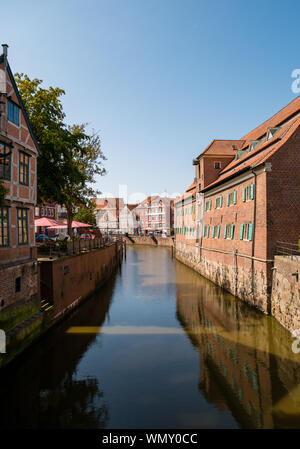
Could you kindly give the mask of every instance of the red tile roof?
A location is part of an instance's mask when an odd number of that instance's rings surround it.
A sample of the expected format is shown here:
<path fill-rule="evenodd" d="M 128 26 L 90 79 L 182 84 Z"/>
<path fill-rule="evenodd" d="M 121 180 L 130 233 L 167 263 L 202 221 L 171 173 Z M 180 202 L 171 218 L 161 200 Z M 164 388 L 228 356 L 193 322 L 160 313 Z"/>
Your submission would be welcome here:
<path fill-rule="evenodd" d="M 254 150 L 245 152 L 240 159 L 235 159 L 228 164 L 220 173 L 218 179 L 203 189 L 205 191 L 245 170 L 259 165 L 266 161 L 274 152 L 278 150 L 287 139 L 296 129 L 300 123 L 300 95 L 294 100 L 272 117 L 244 136 L 235 144 L 238 150 L 248 150 L 250 144 L 252 140 L 260 140 L 260 142 Z M 267 141 L 266 136 L 269 128 L 276 128 L 281 127 L 272 138 Z M 204 151 L 202 155 L 207 153 L 208 149 L 214 147 L 215 155 L 220 141 L 214 140 Z M 234 141 L 222 141 L 227 143 Z"/>

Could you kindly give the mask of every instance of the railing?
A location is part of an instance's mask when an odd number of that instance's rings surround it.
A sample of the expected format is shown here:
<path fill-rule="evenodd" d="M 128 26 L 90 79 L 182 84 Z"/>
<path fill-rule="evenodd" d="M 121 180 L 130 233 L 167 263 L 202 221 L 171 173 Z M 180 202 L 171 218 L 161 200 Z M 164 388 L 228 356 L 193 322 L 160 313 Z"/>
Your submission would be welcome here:
<path fill-rule="evenodd" d="M 101 238 L 89 239 L 74 239 L 66 242 L 60 241 L 49 241 L 44 244 L 37 246 L 38 257 L 48 257 L 53 258 L 60 257 L 68 255 L 73 255 L 98 249 L 103 248 L 117 242 L 122 242 L 122 238 L 119 236 L 108 235 Z"/>
<path fill-rule="evenodd" d="M 277 241 L 276 244 L 275 254 L 277 255 L 292 256 L 300 256 L 300 254 L 299 245 L 293 243 Z"/>

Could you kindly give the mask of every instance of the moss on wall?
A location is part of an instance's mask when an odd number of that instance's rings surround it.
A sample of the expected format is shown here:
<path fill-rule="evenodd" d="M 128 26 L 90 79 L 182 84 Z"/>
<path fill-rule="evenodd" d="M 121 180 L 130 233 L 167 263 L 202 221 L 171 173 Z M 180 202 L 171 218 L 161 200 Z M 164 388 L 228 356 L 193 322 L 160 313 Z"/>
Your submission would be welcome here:
<path fill-rule="evenodd" d="M 36 313 L 39 309 L 39 303 L 32 301 L 26 301 L 3 310 L 0 313 L 0 329 L 2 329 L 6 332 L 25 320 L 32 315 Z"/>

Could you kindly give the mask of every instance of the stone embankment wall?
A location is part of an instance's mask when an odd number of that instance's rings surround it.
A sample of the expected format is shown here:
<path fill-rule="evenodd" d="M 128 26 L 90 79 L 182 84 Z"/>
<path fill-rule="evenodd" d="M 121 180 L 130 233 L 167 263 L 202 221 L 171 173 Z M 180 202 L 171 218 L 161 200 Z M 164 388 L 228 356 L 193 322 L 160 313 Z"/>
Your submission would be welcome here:
<path fill-rule="evenodd" d="M 202 248 L 198 245 L 180 242 L 176 242 L 175 253 L 175 257 L 179 260 L 192 268 L 200 274 L 251 305 L 257 308 L 265 313 L 269 313 L 269 290 L 270 280 L 265 276 L 266 268 L 266 262 L 258 260 L 254 260 L 253 281 L 252 278 L 252 261 L 251 257 L 246 257 L 238 252 L 213 251 L 208 249 Z"/>
<path fill-rule="evenodd" d="M 300 329 L 300 256 L 275 256 L 274 263 L 272 289 L 271 301 L 272 309 L 272 315 L 286 328 L 291 332 Z"/>
<path fill-rule="evenodd" d="M 161 246 L 165 246 L 169 247 L 174 246 L 174 242 L 172 238 L 173 237 L 168 237 L 164 238 L 155 236 L 154 239 L 150 236 L 132 236 L 128 237 L 123 237 L 123 240 L 127 243 L 125 244 L 134 245 L 132 244 L 142 245 Z"/>

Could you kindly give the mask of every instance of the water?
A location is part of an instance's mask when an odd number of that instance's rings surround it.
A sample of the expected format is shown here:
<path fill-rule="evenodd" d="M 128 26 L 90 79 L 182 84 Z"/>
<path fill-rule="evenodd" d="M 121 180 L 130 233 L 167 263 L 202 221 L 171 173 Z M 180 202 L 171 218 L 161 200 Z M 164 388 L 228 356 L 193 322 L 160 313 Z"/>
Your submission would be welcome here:
<path fill-rule="evenodd" d="M 275 320 L 252 309 L 203 278 L 189 268 L 171 258 L 171 252 L 166 248 L 130 247 L 120 272 L 92 298 L 83 304 L 73 315 L 53 329 L 9 369 L 0 375 L 0 427 L 7 428 L 255 428 L 300 427 L 300 355 L 291 351 L 293 339 Z"/>

